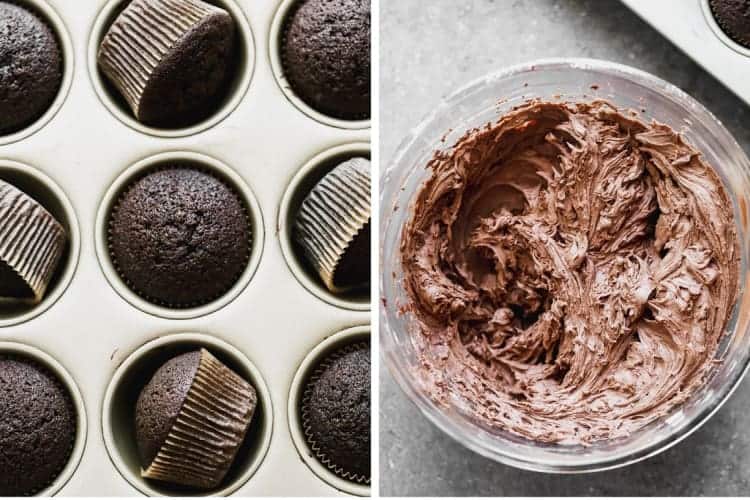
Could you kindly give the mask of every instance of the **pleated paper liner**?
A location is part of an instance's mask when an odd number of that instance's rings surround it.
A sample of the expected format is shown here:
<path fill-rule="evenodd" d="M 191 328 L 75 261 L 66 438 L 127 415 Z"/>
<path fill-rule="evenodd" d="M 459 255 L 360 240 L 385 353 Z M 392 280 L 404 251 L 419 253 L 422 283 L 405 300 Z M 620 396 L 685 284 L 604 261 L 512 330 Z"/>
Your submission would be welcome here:
<path fill-rule="evenodd" d="M 144 478 L 203 489 L 212 489 L 219 485 L 228 471 L 251 423 L 258 401 L 255 389 L 247 382 L 224 365 L 205 349 L 201 349 L 201 358 L 196 374 L 175 422 L 169 432 L 165 442 L 148 468 L 141 471 Z"/>
<path fill-rule="evenodd" d="M 369 235 L 371 174 L 369 161 L 363 158 L 354 158 L 339 165 L 323 177 L 302 202 L 295 224 L 295 239 L 301 245 L 308 260 L 329 290 L 335 293 L 343 293 L 367 284 L 367 282 L 350 282 L 339 271 L 339 267 L 346 253 L 352 250 L 361 255 L 362 266 L 369 266 L 369 242 L 365 245 L 358 243 L 354 245 L 360 233 Z"/>
<path fill-rule="evenodd" d="M 0 180 L 0 302 L 18 302 L 35 304 L 40 302 L 59 263 L 65 248 L 67 237 L 65 230 L 46 209 L 33 199 L 7 182 Z"/>
<path fill-rule="evenodd" d="M 370 344 L 367 342 L 356 342 L 352 344 L 344 346 L 325 356 L 322 361 L 318 363 L 316 367 L 305 384 L 300 405 L 301 425 L 307 442 L 318 461 L 338 476 L 344 479 L 355 483 L 369 485 L 371 482 L 371 477 L 351 472 L 346 469 L 346 464 L 338 464 L 328 457 L 317 443 L 309 421 L 309 410 L 308 408 L 313 389 L 323 372 L 327 370 L 333 361 L 349 353 L 362 349 L 370 349 Z M 343 385 L 347 381 L 342 381 Z"/>
<path fill-rule="evenodd" d="M 205 300 L 188 303 L 171 303 L 156 299 L 138 289 L 126 276 L 122 271 L 113 252 L 109 252 L 113 266 L 118 275 L 128 287 L 139 296 L 152 303 L 160 306 L 175 309 L 187 309 L 204 305 L 210 303 L 225 294 L 236 284 L 250 260 L 250 254 L 254 237 L 252 224 L 247 206 L 238 192 L 237 188 L 212 172 L 210 168 L 203 168 L 186 163 L 182 165 L 178 160 L 173 163 L 148 168 L 141 172 L 128 182 L 113 204 L 107 220 L 108 232 L 107 244 L 111 245 L 111 225 L 115 214 L 119 208 L 120 200 L 138 181 L 147 176 L 165 169 L 177 167 L 200 172 L 209 175 L 220 182 L 239 199 L 244 210 L 248 226 L 249 249 L 241 270 L 226 287 L 214 296 Z"/>
<path fill-rule="evenodd" d="M 230 16 L 226 11 L 200 0 L 133 0 L 115 20 L 101 44 L 98 55 L 99 66 L 124 97 L 137 119 L 143 120 L 141 106 L 142 100 L 150 79 L 159 65 L 183 40 L 185 36 L 202 23 L 213 16 Z"/>

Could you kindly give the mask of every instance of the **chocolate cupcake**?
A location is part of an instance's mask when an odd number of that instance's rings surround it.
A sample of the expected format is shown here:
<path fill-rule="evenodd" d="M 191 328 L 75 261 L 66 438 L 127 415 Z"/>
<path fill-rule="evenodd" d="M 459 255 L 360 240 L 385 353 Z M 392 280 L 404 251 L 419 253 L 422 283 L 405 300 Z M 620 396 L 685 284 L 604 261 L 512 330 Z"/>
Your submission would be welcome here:
<path fill-rule="evenodd" d="M 133 291 L 152 303 L 173 308 L 187 308 L 203 305 L 219 297 L 235 284 L 248 263 L 251 244 L 251 228 L 246 208 L 234 190 L 210 173 L 187 165 L 174 165 L 151 171 L 131 184 L 120 195 L 110 213 L 108 223 L 108 247 L 114 267 L 125 282 Z"/>
<path fill-rule="evenodd" d="M 291 9 L 283 24 L 280 54 L 285 78 L 297 96 L 317 111 L 335 118 L 347 120 L 370 119 L 370 0 L 300 0 Z"/>
<path fill-rule="evenodd" d="M 0 135 L 10 134 L 28 126 L 44 114 L 53 102 L 61 86 L 63 70 L 63 59 L 58 39 L 50 27 L 35 13 L 12 2 L 0 0 L 0 32 L 2 39 L 0 46 Z"/>
<path fill-rule="evenodd" d="M 329 290 L 338 293 L 368 287 L 370 274 L 370 162 L 363 158 L 354 158 L 339 164 L 318 182 L 303 201 L 295 221 L 294 237 L 303 250 L 307 259 Z"/>
<path fill-rule="evenodd" d="M 69 461 L 77 432 L 76 413 L 69 393 L 55 376 L 33 361 L 24 357 L 0 354 L 0 444 L 0 496 L 23 496 L 32 495 L 45 489 L 56 479 Z"/>
<path fill-rule="evenodd" d="M 174 357 L 159 368 L 140 394 L 135 409 L 136 439 L 142 466 L 142 476 L 149 479 L 205 490 L 217 487 L 226 475 L 245 436 L 257 406 L 257 393 L 251 385 L 219 361 L 204 348 Z"/>
<path fill-rule="evenodd" d="M 35 304 L 41 301 L 58 265 L 66 247 L 67 237 L 65 230 L 57 220 L 41 205 L 29 196 L 7 182 L 0 180 L 0 302 L 14 302 Z"/>
<path fill-rule="evenodd" d="M 737 43 L 750 50 L 750 3 L 746 0 L 711 0 L 709 2 L 712 14 L 724 33 Z"/>
<path fill-rule="evenodd" d="M 126 101 L 138 121 L 150 125 L 164 127 L 178 127 L 197 122 L 211 112 L 223 95 L 233 68 L 235 37 L 235 22 L 227 11 L 200 0 L 132 0 L 114 21 L 100 44 L 98 55 L 98 66 Z"/>
<path fill-rule="evenodd" d="M 370 342 L 360 342 L 345 346 L 328 355 L 317 365 L 305 385 L 300 409 L 302 426 L 307 442 L 317 459 L 330 470 L 340 477 L 361 484 L 370 484 L 370 419 L 371 397 L 370 366 Z"/>

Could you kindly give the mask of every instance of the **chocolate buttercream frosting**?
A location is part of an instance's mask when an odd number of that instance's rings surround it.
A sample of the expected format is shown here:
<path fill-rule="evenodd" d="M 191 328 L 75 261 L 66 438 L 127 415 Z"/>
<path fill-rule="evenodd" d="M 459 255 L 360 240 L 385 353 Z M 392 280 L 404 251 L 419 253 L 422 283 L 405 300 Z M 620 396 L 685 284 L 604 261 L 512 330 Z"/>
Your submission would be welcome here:
<path fill-rule="evenodd" d="M 437 403 L 464 408 L 478 423 L 541 442 L 586 445 L 596 441 L 626 437 L 688 400 L 706 382 L 738 295 L 739 245 L 731 202 L 716 172 L 683 137 L 664 123 L 646 123 L 602 100 L 588 103 L 552 103 L 535 100 L 513 109 L 497 122 L 467 133 L 449 150 L 437 152 L 428 165 L 431 174 L 418 191 L 402 233 L 401 253 L 407 302 L 401 308 L 412 315 L 412 336 L 421 362 L 415 374 Z"/>

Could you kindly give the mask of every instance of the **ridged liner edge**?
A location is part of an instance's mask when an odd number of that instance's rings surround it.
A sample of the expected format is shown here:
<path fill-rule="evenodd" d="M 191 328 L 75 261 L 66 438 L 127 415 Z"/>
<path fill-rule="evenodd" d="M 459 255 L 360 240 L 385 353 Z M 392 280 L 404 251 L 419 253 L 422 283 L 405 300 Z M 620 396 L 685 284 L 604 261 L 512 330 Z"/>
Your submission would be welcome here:
<path fill-rule="evenodd" d="M 371 214 L 370 200 L 371 178 L 369 161 L 363 158 L 354 158 L 337 166 L 320 180 L 303 201 L 295 222 L 295 238 L 304 250 L 305 254 L 329 290 L 333 292 L 344 292 L 348 290 L 337 287 L 334 280 L 337 267 L 342 257 L 357 235 L 369 223 Z"/>
<path fill-rule="evenodd" d="M 117 197 L 107 216 L 107 251 L 115 271 L 129 289 L 139 297 L 152 304 L 162 307 L 181 310 L 200 306 L 211 303 L 224 295 L 235 286 L 249 264 L 253 249 L 255 235 L 253 222 L 250 215 L 250 209 L 241 194 L 239 189 L 219 176 L 215 174 L 211 168 L 182 163 L 179 159 L 166 165 L 148 167 L 124 186 Z M 202 301 L 197 301 L 190 303 L 172 303 L 160 300 L 141 291 L 129 280 L 119 266 L 118 262 L 111 248 L 113 218 L 119 208 L 121 200 L 140 180 L 150 175 L 171 168 L 181 168 L 194 170 L 210 176 L 222 184 L 239 200 L 244 212 L 248 227 L 248 251 L 243 264 L 243 270 L 235 276 L 227 287 L 214 296 Z"/>
<path fill-rule="evenodd" d="M 24 281 L 34 295 L 32 303 L 40 302 L 62 256 L 67 238 L 65 230 L 59 222 L 43 207 L 39 203 L 23 192 L 9 183 L 0 180 L 0 259 Z M 2 297 L 3 300 L 17 300 L 13 297 Z"/>
<path fill-rule="evenodd" d="M 221 482 L 231 466 L 253 418 L 258 401 L 256 390 L 247 382 L 223 364 L 203 347 L 198 369 L 175 422 L 170 430 L 164 443 L 148 468 L 142 471 L 142 477 L 205 489 L 214 488 Z"/>
<path fill-rule="evenodd" d="M 312 428 L 309 422 L 309 413 L 308 406 L 311 396 L 313 387 L 319 379 L 321 374 L 329 367 L 332 362 L 346 354 L 353 352 L 364 347 L 371 349 L 370 343 L 359 341 L 342 347 L 325 356 L 315 369 L 305 384 L 302 399 L 300 405 L 301 426 L 307 442 L 310 448 L 319 462 L 338 476 L 344 479 L 355 483 L 369 485 L 371 484 L 371 477 L 360 474 L 356 474 L 346 471 L 344 467 L 336 464 L 327 456 L 322 452 L 320 447 L 315 440 Z"/>
<path fill-rule="evenodd" d="M 140 103 L 151 76 L 159 64 L 178 44 L 182 37 L 206 17 L 226 12 L 222 9 L 198 0 L 133 0 L 120 14 L 112 24 L 102 42 L 98 52 L 98 64 L 122 94 L 136 117 L 140 119 Z"/>

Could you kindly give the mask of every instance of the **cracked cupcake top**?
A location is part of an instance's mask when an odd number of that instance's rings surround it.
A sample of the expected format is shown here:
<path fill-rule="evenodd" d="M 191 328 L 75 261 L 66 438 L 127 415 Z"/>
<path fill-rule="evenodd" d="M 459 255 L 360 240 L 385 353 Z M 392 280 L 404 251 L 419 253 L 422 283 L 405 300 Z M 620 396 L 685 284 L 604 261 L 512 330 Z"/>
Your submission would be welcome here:
<path fill-rule="evenodd" d="M 251 230 L 247 212 L 241 200 L 230 187 L 209 173 L 189 166 L 173 165 L 153 171 L 138 179 L 121 194 L 109 217 L 109 249 L 115 268 L 131 289 L 149 301 L 170 307 L 181 308 L 205 304 L 220 296 L 232 287 L 246 267 L 250 253 Z"/>

